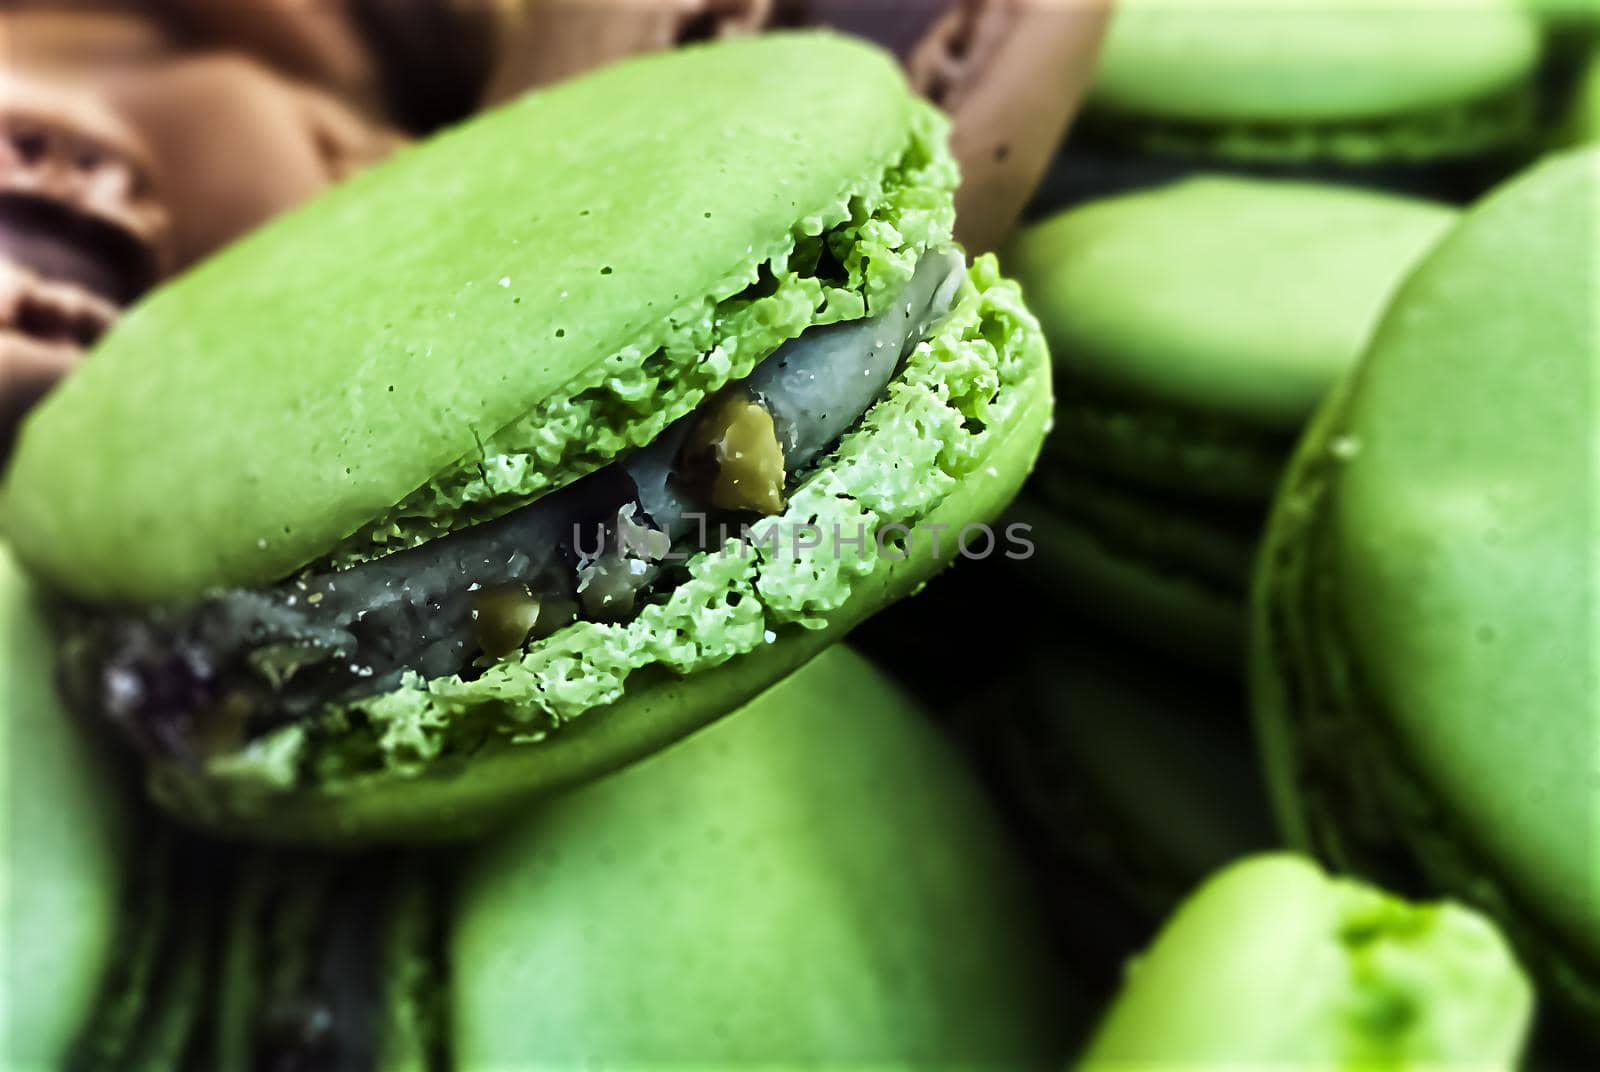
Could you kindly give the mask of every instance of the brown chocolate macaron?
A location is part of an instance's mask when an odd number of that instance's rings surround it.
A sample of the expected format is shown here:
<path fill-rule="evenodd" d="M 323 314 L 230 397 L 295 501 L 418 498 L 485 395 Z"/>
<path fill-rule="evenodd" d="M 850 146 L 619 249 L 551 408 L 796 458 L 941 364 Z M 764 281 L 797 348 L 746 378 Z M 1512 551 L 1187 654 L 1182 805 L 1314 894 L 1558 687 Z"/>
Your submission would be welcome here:
<path fill-rule="evenodd" d="M 153 179 L 150 158 L 139 136 L 99 101 L 28 79 L 0 74 L 0 457 L 5 456 L 20 415 L 72 366 L 115 316 L 117 309 L 154 284 L 170 262 L 170 217 Z"/>

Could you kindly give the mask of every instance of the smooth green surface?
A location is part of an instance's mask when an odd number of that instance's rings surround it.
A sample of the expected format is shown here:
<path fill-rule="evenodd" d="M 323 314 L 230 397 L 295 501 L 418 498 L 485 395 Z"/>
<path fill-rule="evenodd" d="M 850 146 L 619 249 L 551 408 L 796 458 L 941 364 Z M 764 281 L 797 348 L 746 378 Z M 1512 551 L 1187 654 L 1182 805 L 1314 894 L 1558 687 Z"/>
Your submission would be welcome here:
<path fill-rule="evenodd" d="M 1338 602 L 1332 627 L 1344 635 L 1379 722 L 1454 825 L 1567 946 L 1593 965 L 1600 962 L 1600 794 L 1600 545 L 1595 529 L 1600 435 L 1596 394 L 1600 364 L 1600 149 L 1551 159 L 1483 201 L 1409 282 L 1386 319 L 1353 390 L 1339 436 L 1349 459 L 1336 478 L 1327 521 Z"/>
<path fill-rule="evenodd" d="M 1538 25 L 1512 0 L 1168 0 L 1119 0 L 1102 51 L 1100 69 L 1089 99 L 1092 107 L 1140 118 L 1209 123 L 1311 124 L 1375 122 L 1464 105 L 1511 90 L 1531 75 L 1539 53 Z"/>
<path fill-rule="evenodd" d="M 1178 909 L 1147 952 L 1132 963 L 1124 986 L 1079 1066 L 1083 1070 L 1200 1067 L 1260 1068 L 1286 1066 L 1331 1069 L 1513 1068 L 1531 1015 L 1532 993 L 1500 935 L 1486 919 L 1456 905 L 1412 905 L 1348 880 L 1331 879 L 1300 857 L 1274 855 L 1251 858 L 1216 875 Z"/>
<path fill-rule="evenodd" d="M 0 545 L 0 719 L 0 791 L 5 805 L 0 824 L 0 1065 L 9 1071 L 60 1068 L 73 1039 L 87 1021 L 112 959 L 130 828 L 112 768 L 77 731 L 54 693 L 52 642 L 31 589 L 14 564 L 8 549 Z"/>
<path fill-rule="evenodd" d="M 836 648 L 726 720 L 647 761 L 561 799 L 491 847 L 467 869 L 448 948 L 455 1061 L 458 1067 L 775 1067 L 996 1062 L 1047 1065 L 1059 1060 L 1055 985 L 1015 857 L 970 776 L 908 701 L 856 655 Z"/>
<path fill-rule="evenodd" d="M 1101 200 L 1060 214 L 1022 233 L 1004 258 L 1045 329 L 1060 379 L 1083 382 L 1154 409 L 1256 429 L 1295 432 L 1336 378 L 1354 363 L 1394 287 L 1451 223 L 1455 211 L 1433 203 L 1327 186 L 1219 177 L 1196 178 L 1164 188 Z"/>
<path fill-rule="evenodd" d="M 791 227 L 877 180 L 908 142 L 914 102 L 889 56 L 827 35 L 774 35 L 729 46 L 685 50 L 625 63 L 521 100 L 404 152 L 263 229 L 154 294 L 127 316 L 23 428 L 0 516 L 28 565 L 85 597 L 145 600 L 183 597 L 212 584 L 254 585 L 274 580 L 318 556 L 573 379 L 632 345 L 648 355 L 669 327 L 662 319 L 731 281 L 791 241 Z"/>

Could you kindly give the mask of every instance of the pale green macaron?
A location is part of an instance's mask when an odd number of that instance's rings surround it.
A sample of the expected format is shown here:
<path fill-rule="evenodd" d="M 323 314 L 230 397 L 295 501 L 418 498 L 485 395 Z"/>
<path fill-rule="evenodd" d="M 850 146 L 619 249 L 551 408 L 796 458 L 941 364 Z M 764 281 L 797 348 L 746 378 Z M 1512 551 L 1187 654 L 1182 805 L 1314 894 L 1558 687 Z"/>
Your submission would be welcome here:
<path fill-rule="evenodd" d="M 1231 670 L 1240 661 L 1244 592 L 1264 505 L 1303 424 L 1330 387 L 1354 364 L 1395 286 L 1455 219 L 1455 210 L 1438 203 L 1321 184 L 1206 175 L 1150 191 L 1108 198 L 1061 213 L 1023 232 L 1005 253 L 1050 341 L 1057 393 L 1056 425 L 1018 515 L 1036 528 L 1037 573 L 1060 581 L 1089 615 Z"/>
<path fill-rule="evenodd" d="M 1088 132 L 1154 154 L 1255 164 L 1329 164 L 1344 167 L 1457 160 L 1515 148 L 1531 130 L 1532 85 L 1540 52 L 1539 25 L 1515 0 L 1416 0 L 1410 3 L 1370 0 L 1121 0 L 1113 16 L 1088 104 Z"/>
<path fill-rule="evenodd" d="M 1126 982 L 1077 1067 L 1085 1072 L 1201 1068 L 1313 1068 L 1327 1070 L 1513 1069 L 1532 1016 L 1532 991 L 1502 937 L 1487 918 L 1454 903 L 1411 903 L 1354 880 L 1330 877 L 1304 858 L 1271 854 L 1240 862 L 1212 877 L 1169 920 L 1150 948 L 1130 964 Z"/>
<path fill-rule="evenodd" d="M 1346 868 L 1459 896 L 1495 914 L 1548 997 L 1592 1026 L 1600 1020 L 1600 712 L 1595 620 L 1600 578 L 1593 508 L 1597 493 L 1595 384 L 1600 378 L 1600 149 L 1551 157 L 1477 204 L 1409 279 L 1386 315 L 1356 375 L 1316 420 L 1279 495 L 1255 585 L 1251 680 L 1279 815 L 1293 841 Z"/>

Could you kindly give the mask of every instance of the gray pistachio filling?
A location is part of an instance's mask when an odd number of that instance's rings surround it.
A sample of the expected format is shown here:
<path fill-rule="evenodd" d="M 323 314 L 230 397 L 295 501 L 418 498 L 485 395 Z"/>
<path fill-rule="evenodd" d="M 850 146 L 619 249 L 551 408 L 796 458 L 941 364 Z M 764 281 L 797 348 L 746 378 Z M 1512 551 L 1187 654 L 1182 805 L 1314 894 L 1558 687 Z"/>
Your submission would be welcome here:
<path fill-rule="evenodd" d="M 626 621 L 655 590 L 669 586 L 677 548 L 696 549 L 713 523 L 780 513 L 787 493 L 885 392 L 902 360 L 953 305 L 966 265 L 958 250 L 925 253 L 909 283 L 886 308 L 863 319 L 808 329 L 644 447 L 504 517 L 347 570 L 308 573 L 265 590 L 219 590 L 192 604 L 118 611 L 68 609 L 64 674 L 71 699 L 119 725 L 146 751 L 191 759 L 231 750 L 267 729 L 315 715 L 327 705 L 391 691 L 409 670 L 428 678 L 467 674 L 577 620 Z"/>

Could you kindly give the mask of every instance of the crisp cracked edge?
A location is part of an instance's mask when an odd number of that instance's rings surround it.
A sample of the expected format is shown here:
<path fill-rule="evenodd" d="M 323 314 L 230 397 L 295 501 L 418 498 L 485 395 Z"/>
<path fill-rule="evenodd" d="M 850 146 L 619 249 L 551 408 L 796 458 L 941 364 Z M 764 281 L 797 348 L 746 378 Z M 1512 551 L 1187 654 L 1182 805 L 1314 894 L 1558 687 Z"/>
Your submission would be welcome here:
<path fill-rule="evenodd" d="M 690 580 L 626 625 L 581 623 L 468 681 L 411 681 L 400 689 L 338 713 L 314 733 L 292 726 L 204 769 L 166 762 L 150 769 L 151 792 L 166 807 L 193 823 L 266 840 L 336 843 L 474 837 L 530 796 L 581 781 L 654 750 L 724 713 L 814 656 L 869 614 L 916 590 L 955 556 L 957 546 L 948 536 L 933 550 L 923 532 L 912 532 L 905 558 L 741 555 L 729 548 L 690 559 Z M 780 527 L 808 522 L 960 526 L 992 519 L 1016 492 L 1037 456 L 1051 410 L 1048 357 L 1037 323 L 989 256 L 973 264 L 956 307 L 915 351 L 885 396 L 841 442 L 831 462 L 796 492 L 785 515 L 761 523 Z M 579 717 L 619 702 L 633 710 Z"/>
<path fill-rule="evenodd" d="M 1569 1009 L 1590 1025 L 1600 1024 L 1600 970 L 1582 965 L 1494 871 L 1415 771 L 1407 766 L 1376 715 L 1377 706 L 1357 673 L 1344 637 L 1329 624 L 1337 613 L 1337 598 L 1327 566 L 1326 507 L 1334 472 L 1343 462 L 1335 446 L 1352 381 L 1348 380 L 1321 408 L 1292 461 L 1270 519 L 1253 584 L 1248 681 L 1256 727 L 1274 809 L 1288 842 L 1343 870 L 1368 875 L 1395 889 L 1438 889 L 1461 896 L 1499 921 L 1521 957 Z"/>

